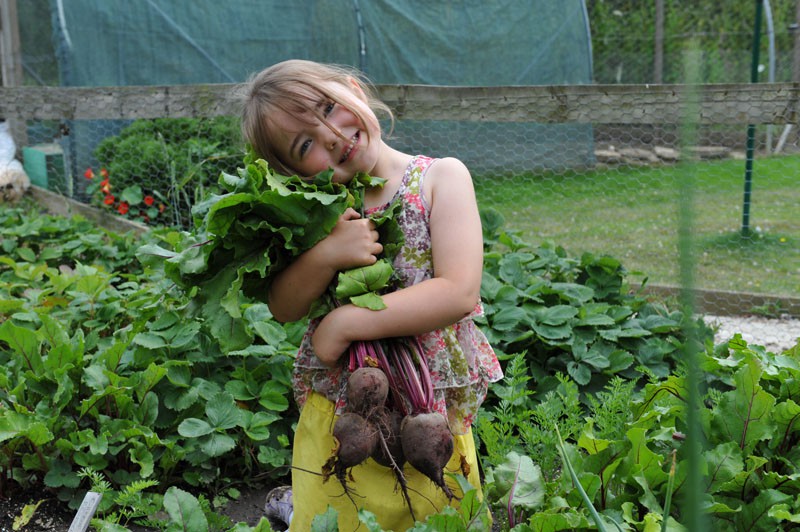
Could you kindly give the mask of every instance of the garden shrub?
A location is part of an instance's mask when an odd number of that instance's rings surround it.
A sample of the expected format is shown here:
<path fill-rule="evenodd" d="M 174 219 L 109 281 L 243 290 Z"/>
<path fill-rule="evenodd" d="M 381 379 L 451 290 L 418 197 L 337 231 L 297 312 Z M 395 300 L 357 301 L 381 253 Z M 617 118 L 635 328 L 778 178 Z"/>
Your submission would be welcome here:
<path fill-rule="evenodd" d="M 117 135 L 106 138 L 99 143 L 94 153 L 111 186 L 111 193 L 117 201 L 108 204 L 122 215 L 128 214 L 132 200 L 141 202 L 143 198 L 149 196 L 166 207 L 170 216 L 160 223 L 186 226 L 191 223 L 191 207 L 210 190 L 214 190 L 221 172 L 233 172 L 241 162 L 244 150 L 236 117 L 217 117 L 213 118 L 195 118 L 136 120 L 126 127 Z M 129 206 L 119 212 L 119 207 L 123 200 Z M 105 200 L 109 196 L 105 193 L 93 199 Z M 123 199 L 122 194 L 127 190 L 128 194 Z"/>

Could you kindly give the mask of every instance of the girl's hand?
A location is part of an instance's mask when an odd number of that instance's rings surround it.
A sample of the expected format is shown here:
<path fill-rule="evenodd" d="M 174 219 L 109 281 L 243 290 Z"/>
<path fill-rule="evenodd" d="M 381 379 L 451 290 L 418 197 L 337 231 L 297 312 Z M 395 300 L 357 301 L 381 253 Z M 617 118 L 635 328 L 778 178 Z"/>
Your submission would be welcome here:
<path fill-rule="evenodd" d="M 312 347 L 316 356 L 322 363 L 331 368 L 335 367 L 339 359 L 347 350 L 351 342 L 346 336 L 346 326 L 353 324 L 346 317 L 349 306 L 344 306 L 333 310 L 322 319 L 315 331 L 311 339 Z"/>
<path fill-rule="evenodd" d="M 383 248 L 379 241 L 379 235 L 372 220 L 361 218 L 360 214 L 353 209 L 349 207 L 342 215 L 329 235 L 318 244 L 324 259 L 333 270 L 340 271 L 352 268 L 374 264 L 377 260 L 377 256 L 382 252 Z"/>
<path fill-rule="evenodd" d="M 359 214 L 351 208 L 346 210 L 339 219 L 332 232 L 310 249 L 302 254 L 291 264 L 276 276 L 271 285 L 268 295 L 269 307 L 276 320 L 286 322 L 298 320 L 307 314 L 313 302 L 322 295 L 340 271 L 356 267 L 374 264 L 383 249 L 378 240 L 379 236 L 373 221 L 361 218 Z"/>

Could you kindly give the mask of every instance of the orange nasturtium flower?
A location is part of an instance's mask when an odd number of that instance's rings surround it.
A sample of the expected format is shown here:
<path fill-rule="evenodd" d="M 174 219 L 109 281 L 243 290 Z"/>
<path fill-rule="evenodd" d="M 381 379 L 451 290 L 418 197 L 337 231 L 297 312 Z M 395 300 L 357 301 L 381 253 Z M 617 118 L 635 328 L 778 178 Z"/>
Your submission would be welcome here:
<path fill-rule="evenodd" d="M 129 210 L 129 206 L 127 202 L 121 202 L 118 207 L 117 209 L 119 213 L 119 214 L 123 215 L 127 214 L 128 210 Z"/>
<path fill-rule="evenodd" d="M 107 178 L 100 182 L 100 189 L 103 193 L 108 194 L 110 193 L 111 188 L 108 177 Z"/>
<path fill-rule="evenodd" d="M 103 200 L 104 204 L 108 205 L 112 205 L 115 201 L 115 197 L 113 195 L 109 194 L 107 194 Z"/>
<path fill-rule="evenodd" d="M 109 175 L 108 170 L 105 168 L 101 168 L 100 171 L 101 176 L 107 179 L 108 179 Z"/>
<path fill-rule="evenodd" d="M 87 179 L 92 179 L 94 178 L 94 174 L 91 168 L 87 168 L 85 172 L 84 173 L 84 177 Z"/>
<path fill-rule="evenodd" d="M 155 201 L 153 196 L 148 195 L 143 198 L 144 205 L 151 206 L 154 204 L 154 200 Z"/>

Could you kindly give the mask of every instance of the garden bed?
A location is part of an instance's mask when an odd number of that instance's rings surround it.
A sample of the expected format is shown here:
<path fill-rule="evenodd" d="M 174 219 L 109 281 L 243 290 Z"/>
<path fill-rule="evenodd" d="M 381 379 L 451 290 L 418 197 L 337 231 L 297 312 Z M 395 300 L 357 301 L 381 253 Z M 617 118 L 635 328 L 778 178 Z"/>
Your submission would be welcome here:
<path fill-rule="evenodd" d="M 3 212 L 5 259 L 0 270 L 4 301 L 0 332 L 7 380 L 31 385 L 3 391 L 20 411 L 0 411 L 4 421 L 47 426 L 48 434 L 18 431 L 6 439 L 8 479 L 29 479 L 18 486 L 10 480 L 5 492 L 16 505 L 6 519 L 22 515 L 23 505 L 47 498 L 33 515 L 39 521 L 49 514 L 54 497 L 79 503 L 84 488 L 107 488 L 105 519 L 135 509 L 139 523 L 191 502 L 195 516 L 213 500 L 216 511 L 236 521 L 258 520 L 268 484 L 284 481 L 290 458 L 291 423 L 297 413 L 290 403 L 290 367 L 300 337 L 295 330 L 270 323 L 265 304 L 244 305 L 237 320 L 205 320 L 186 312 L 189 300 L 159 273 L 158 263 L 140 263 L 143 240 L 153 257 L 157 229 L 124 238 L 83 219 L 44 216 L 36 204 L 29 212 Z M 583 255 L 579 259 L 554 246 L 532 246 L 505 233 L 501 219 L 487 214 L 484 290 L 485 312 L 480 325 L 504 357 L 506 378 L 494 385 L 474 426 L 486 475 L 485 493 L 502 531 L 515 519 L 526 519 L 533 528 L 582 529 L 592 526 L 575 485 L 560 477 L 565 468 L 558 445 L 565 445 L 579 475 L 587 481 L 599 511 L 636 529 L 661 518 L 660 501 L 672 493 L 668 464 L 683 441 L 687 385 L 680 367 L 689 338 L 710 339 L 709 330 L 678 311 L 676 296 L 644 296 L 626 282 L 626 270 L 614 257 Z M 740 468 L 734 479 L 712 485 L 716 522 L 732 517 L 744 529 L 767 529 L 800 513 L 790 498 L 796 483 L 787 481 L 798 434 L 783 431 L 784 415 L 793 404 L 780 383 L 800 380 L 792 351 L 779 358 L 739 339 L 725 349 L 697 353 L 708 386 L 717 388 L 696 404 L 709 421 L 707 460 L 725 459 Z M 759 409 L 771 400 L 777 408 L 765 410 L 758 434 L 749 434 L 749 417 L 743 426 L 726 426 L 722 420 L 738 418 L 749 384 L 759 386 Z M 528 503 L 515 500 L 513 516 L 501 502 L 520 479 L 525 489 L 540 495 Z M 227 349 L 221 344 L 234 322 L 253 341 L 243 348 Z M 769 478 L 744 468 L 748 454 L 769 460 L 776 453 Z M 676 464 L 680 490 L 692 466 L 682 451 Z M 770 504 L 784 504 L 785 513 L 767 514 L 756 510 Z M 671 516 L 683 523 L 685 510 L 678 507 Z M 23 489 L 35 481 L 40 495 Z M 639 504 L 622 513 L 621 504 Z M 676 492 L 676 502 L 685 500 L 684 492 Z M 606 450 L 586 444 L 601 441 Z M 225 318 L 221 307 L 213 317 Z"/>

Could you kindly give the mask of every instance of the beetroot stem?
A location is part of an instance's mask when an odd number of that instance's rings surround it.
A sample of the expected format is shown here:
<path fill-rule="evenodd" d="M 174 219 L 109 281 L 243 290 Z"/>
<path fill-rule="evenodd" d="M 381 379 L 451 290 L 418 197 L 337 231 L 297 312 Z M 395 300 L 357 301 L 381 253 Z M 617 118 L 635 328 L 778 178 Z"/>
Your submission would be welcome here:
<path fill-rule="evenodd" d="M 387 376 L 390 388 L 400 397 L 404 397 L 409 401 L 412 413 L 426 413 L 431 411 L 433 407 L 434 397 L 431 375 L 424 356 L 422 347 L 417 337 L 390 338 L 386 343 L 379 341 L 359 341 L 352 344 L 349 350 L 349 363 L 348 368 L 351 372 L 365 365 L 368 357 L 374 359 Z M 398 399 L 398 403 L 405 414 L 406 408 L 402 401 Z"/>

